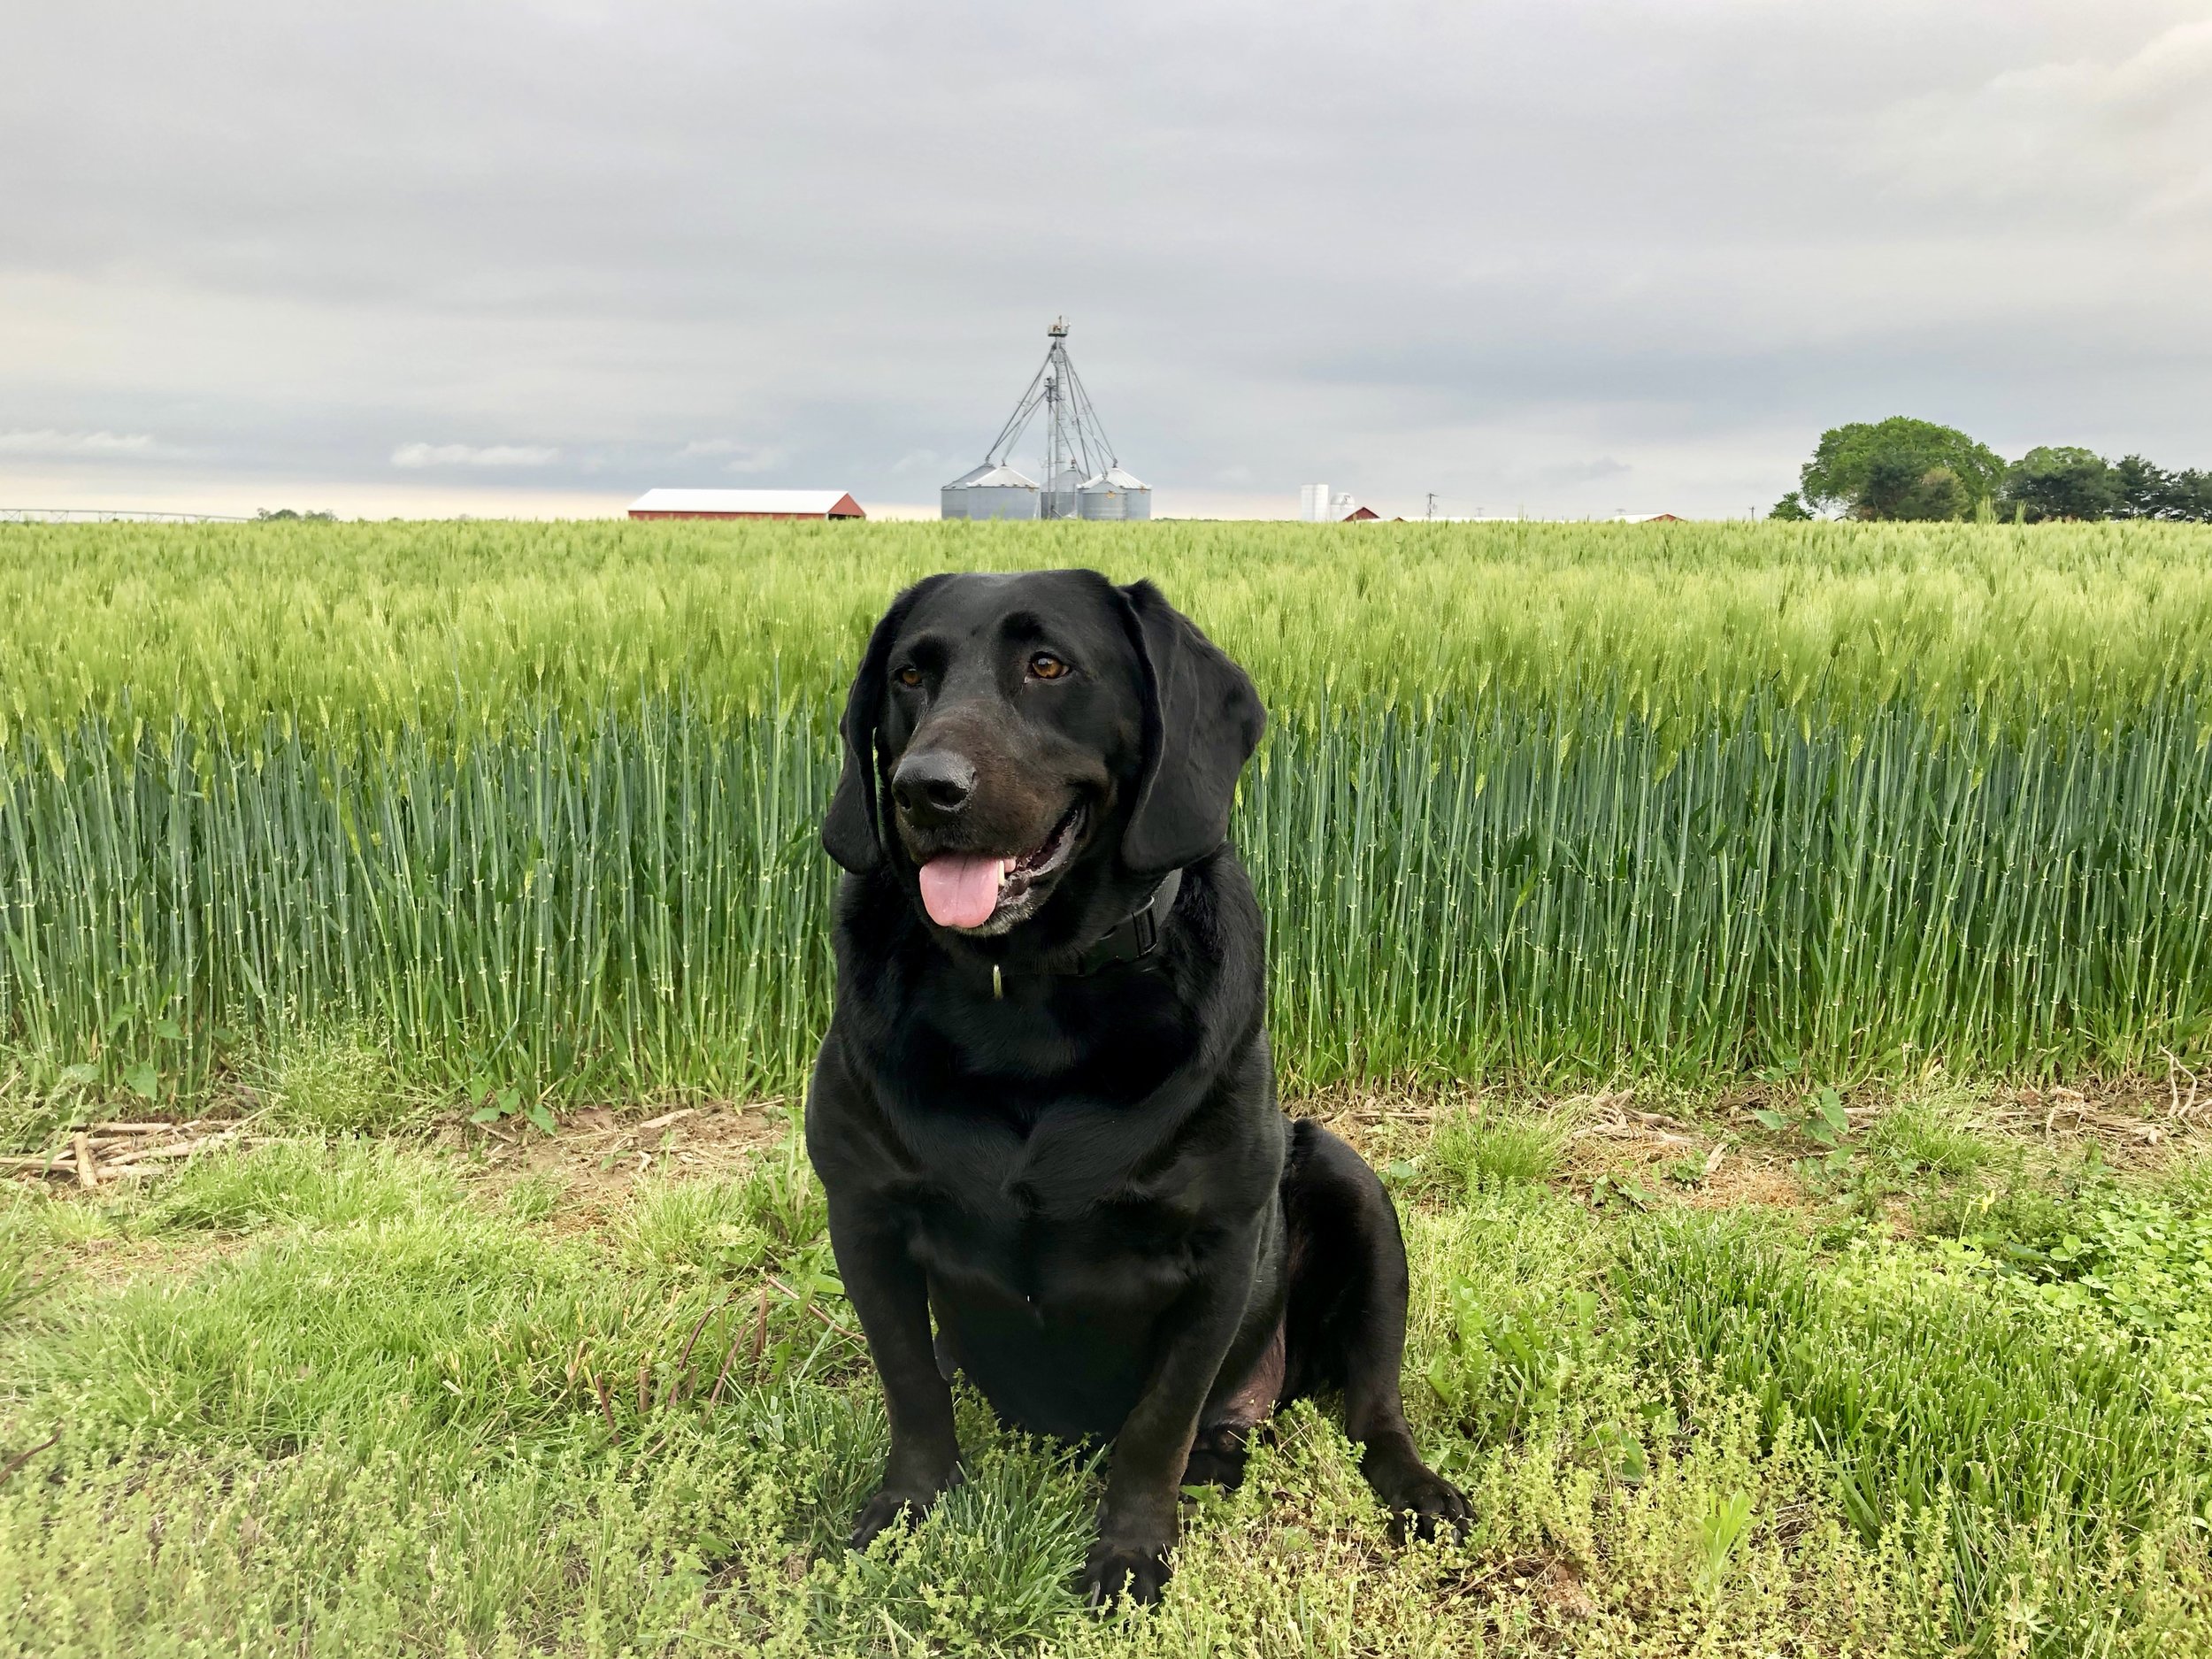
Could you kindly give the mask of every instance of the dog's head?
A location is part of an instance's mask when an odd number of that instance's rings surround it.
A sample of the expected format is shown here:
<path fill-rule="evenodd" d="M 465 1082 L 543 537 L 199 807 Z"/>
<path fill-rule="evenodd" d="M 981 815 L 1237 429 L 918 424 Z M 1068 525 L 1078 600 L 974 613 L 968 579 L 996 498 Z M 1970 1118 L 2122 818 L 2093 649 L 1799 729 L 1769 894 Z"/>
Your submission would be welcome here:
<path fill-rule="evenodd" d="M 910 873 L 923 910 L 938 926 L 978 937 L 1002 934 L 1040 912 L 1072 869 L 1108 864 L 1133 877 L 1156 876 L 1207 856 L 1225 840 L 1236 779 L 1263 733 L 1263 711 L 1248 676 L 1145 581 L 1120 588 L 1094 571 L 933 576 L 901 595 L 876 627 L 847 700 L 844 768 L 823 829 L 824 846 L 841 866 L 864 872 L 887 859 Z"/>

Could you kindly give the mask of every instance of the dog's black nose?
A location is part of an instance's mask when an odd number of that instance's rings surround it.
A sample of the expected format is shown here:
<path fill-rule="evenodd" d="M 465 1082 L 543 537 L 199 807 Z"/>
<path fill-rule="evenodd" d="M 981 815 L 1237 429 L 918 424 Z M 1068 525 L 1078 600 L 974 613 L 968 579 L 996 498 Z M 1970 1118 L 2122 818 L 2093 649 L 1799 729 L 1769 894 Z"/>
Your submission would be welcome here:
<path fill-rule="evenodd" d="M 902 758 L 893 773 L 892 790 L 900 806 L 916 823 L 937 823 L 959 813 L 975 788 L 975 768 L 960 756 L 946 750 L 935 749 L 910 754 Z"/>

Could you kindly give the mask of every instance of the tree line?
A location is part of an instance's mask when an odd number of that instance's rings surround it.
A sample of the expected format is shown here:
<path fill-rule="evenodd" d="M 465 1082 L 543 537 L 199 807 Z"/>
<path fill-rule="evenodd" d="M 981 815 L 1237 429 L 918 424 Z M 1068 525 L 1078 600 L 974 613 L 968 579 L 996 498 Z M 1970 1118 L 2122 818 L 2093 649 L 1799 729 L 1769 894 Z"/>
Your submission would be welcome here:
<path fill-rule="evenodd" d="M 2010 522 L 2108 519 L 2212 523 L 2212 472 L 2195 469 L 2170 472 L 2133 454 L 2114 462 L 2080 446 L 2042 446 L 2010 463 L 1958 429 L 1898 416 L 1880 422 L 1850 424 L 1828 430 L 1801 472 L 1800 488 L 1783 495 L 1770 516 L 1781 520 L 1834 517 L 1873 520 L 1951 520 L 1978 518 Z"/>

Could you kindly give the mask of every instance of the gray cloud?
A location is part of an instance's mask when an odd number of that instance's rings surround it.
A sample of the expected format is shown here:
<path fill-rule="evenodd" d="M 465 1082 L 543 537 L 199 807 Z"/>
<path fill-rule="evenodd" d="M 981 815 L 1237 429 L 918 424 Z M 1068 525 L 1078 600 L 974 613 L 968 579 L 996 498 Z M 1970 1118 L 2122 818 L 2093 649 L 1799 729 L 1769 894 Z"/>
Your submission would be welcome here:
<path fill-rule="evenodd" d="M 725 438 L 690 441 L 676 451 L 672 458 L 678 464 L 699 460 L 708 460 L 726 472 L 746 475 L 772 472 L 787 465 L 792 457 L 790 449 L 781 445 L 752 445 Z"/>
<path fill-rule="evenodd" d="M 152 436 L 146 434 L 119 434 L 106 431 L 69 432 L 46 428 L 0 432 L 0 455 L 104 458 L 152 455 L 162 451 Z"/>
<path fill-rule="evenodd" d="M 624 499 L 641 487 L 732 477 L 918 502 L 980 455 L 1041 354 L 1043 323 L 1068 312 L 1078 361 L 1124 459 L 1174 507 L 1294 502 L 1297 483 L 1319 477 L 1398 511 L 1431 491 L 1489 510 L 1736 511 L 1773 500 L 1826 424 L 1904 411 L 1958 422 L 2006 450 L 2062 441 L 2211 463 L 2212 20 L 2200 0 L 1877 0 L 1840 11 L 1750 0 L 1505 5 L 1135 3 L 1101 18 L 1004 4 L 394 4 L 373 10 L 82 0 L 0 21 L 11 89 L 0 110 L 0 434 L 160 434 L 201 478 L 430 479 Z M 157 456 L 0 449 L 0 472 L 48 461 L 142 477 Z"/>

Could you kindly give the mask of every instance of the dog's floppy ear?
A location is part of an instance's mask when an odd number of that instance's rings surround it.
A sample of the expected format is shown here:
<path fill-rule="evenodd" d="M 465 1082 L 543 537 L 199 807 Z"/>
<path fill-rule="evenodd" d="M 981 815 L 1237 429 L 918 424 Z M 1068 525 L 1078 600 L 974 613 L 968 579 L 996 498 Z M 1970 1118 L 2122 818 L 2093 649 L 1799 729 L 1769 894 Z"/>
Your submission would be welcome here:
<path fill-rule="evenodd" d="M 901 593 L 876 625 L 849 690 L 841 726 L 844 754 L 841 775 L 822 826 L 821 841 L 829 856 L 844 869 L 858 874 L 875 868 L 883 856 L 879 798 L 879 769 L 876 738 L 887 687 L 887 657 L 899 628 L 918 597 L 939 578 L 931 578 Z"/>
<path fill-rule="evenodd" d="M 1265 716 L 1258 695 L 1246 672 L 1168 603 L 1148 580 L 1119 589 L 1145 680 L 1146 761 L 1121 846 L 1122 863 L 1135 872 L 1179 869 L 1209 855 L 1225 840 L 1237 778 L 1263 735 Z"/>

